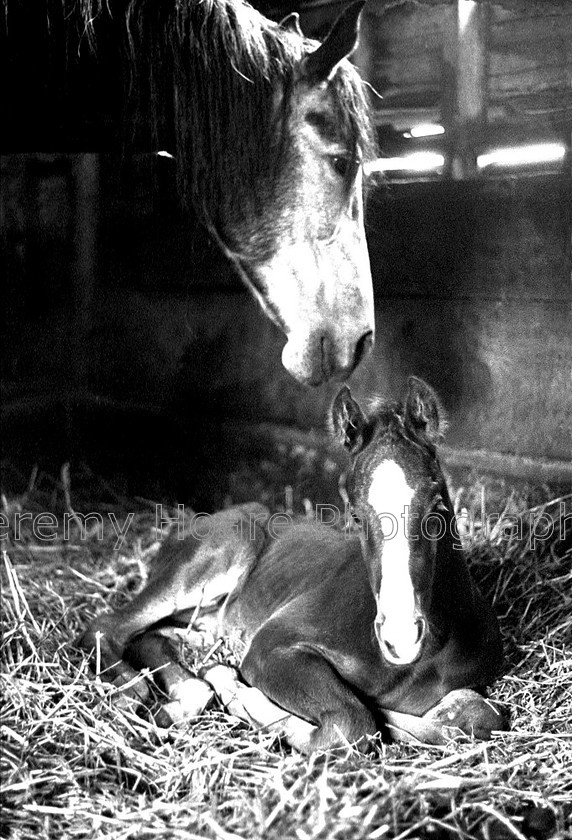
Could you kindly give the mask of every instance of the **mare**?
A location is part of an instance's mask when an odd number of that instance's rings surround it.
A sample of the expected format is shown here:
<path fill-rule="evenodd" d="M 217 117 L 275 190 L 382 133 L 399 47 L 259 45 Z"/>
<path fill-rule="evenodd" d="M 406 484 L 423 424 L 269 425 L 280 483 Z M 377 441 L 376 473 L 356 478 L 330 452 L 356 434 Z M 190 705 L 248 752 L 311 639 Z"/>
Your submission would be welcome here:
<path fill-rule="evenodd" d="M 103 124 L 122 122 L 127 149 L 164 150 L 174 157 L 179 194 L 230 260 L 263 309 L 287 337 L 282 356 L 284 366 L 300 382 L 311 385 L 346 378 L 372 347 L 374 335 L 373 296 L 363 217 L 363 169 L 373 153 L 372 130 L 363 84 L 355 67 L 347 60 L 357 44 L 361 1 L 346 7 L 323 44 L 303 37 L 296 13 L 279 23 L 270 21 L 242 0 L 78 0 L 60 5 L 65 19 L 56 26 L 58 3 L 51 0 L 48 13 L 31 11 L 34 26 L 64 32 L 64 45 L 49 48 L 45 58 L 55 66 L 40 67 L 46 87 L 56 79 L 62 88 L 76 90 L 82 66 L 76 56 L 91 61 L 91 84 L 109 76 L 109 96 L 99 95 L 85 118 L 96 122 L 109 99 L 120 103 L 103 114 Z M 15 85 L 32 74 L 21 60 L 29 61 L 29 22 L 16 3 L 6 3 L 7 67 Z M 9 93 L 14 112 L 25 98 Z M 71 138 L 82 126 L 71 126 Z"/>
<path fill-rule="evenodd" d="M 496 618 L 471 580 L 454 528 L 454 513 L 435 449 L 443 433 L 442 413 L 435 393 L 421 380 L 411 377 L 403 404 L 377 403 L 365 414 L 344 385 L 332 406 L 332 426 L 349 453 L 350 465 L 346 488 L 349 507 L 358 524 L 348 533 L 324 524 L 273 516 L 259 503 L 231 508 L 202 521 L 196 519 L 184 539 L 168 537 L 154 560 L 147 585 L 125 608 L 96 617 L 79 643 L 90 654 L 95 648 L 104 677 L 114 682 L 122 699 L 148 702 L 148 684 L 137 676 L 137 669 L 148 668 L 168 701 L 155 720 L 164 724 L 197 714 L 210 700 L 213 689 L 232 712 L 258 725 L 276 727 L 293 746 L 305 752 L 333 748 L 348 742 L 366 745 L 369 737 L 388 724 L 396 735 L 439 744 L 456 731 L 485 738 L 505 724 L 502 715 L 480 692 L 501 673 L 503 654 Z M 239 663 L 239 675 L 224 665 L 211 667 L 199 678 L 192 676 L 174 653 L 173 636 L 182 627 L 187 641 L 199 644 L 204 635 L 194 628 L 199 617 L 206 636 L 210 617 L 213 637 L 226 636 Z"/>

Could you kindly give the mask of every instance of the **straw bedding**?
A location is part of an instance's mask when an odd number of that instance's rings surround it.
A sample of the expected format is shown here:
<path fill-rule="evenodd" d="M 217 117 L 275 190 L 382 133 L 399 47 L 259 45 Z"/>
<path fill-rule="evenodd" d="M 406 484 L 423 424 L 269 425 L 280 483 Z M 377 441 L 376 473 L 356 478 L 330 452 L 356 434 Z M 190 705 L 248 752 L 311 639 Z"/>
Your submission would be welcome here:
<path fill-rule="evenodd" d="M 508 527 L 510 514 L 524 514 L 523 500 L 511 498 L 498 526 L 486 535 L 481 532 L 466 537 L 473 572 L 495 604 L 507 645 L 508 673 L 493 689 L 493 697 L 507 704 L 512 717 L 511 732 L 496 735 L 490 743 L 456 742 L 442 748 L 376 744 L 371 756 L 359 755 L 350 748 L 309 758 L 294 753 L 268 733 L 252 731 L 217 706 L 181 729 L 159 730 L 152 721 L 114 708 L 109 687 L 91 676 L 86 661 L 72 643 L 88 619 L 105 606 L 120 604 L 137 590 L 145 576 L 145 561 L 159 546 L 152 503 L 122 499 L 100 484 L 97 509 L 104 514 L 114 511 L 120 524 L 128 512 L 134 513 L 126 540 L 116 549 L 116 535 L 108 526 L 101 541 L 94 529 L 82 540 L 72 515 L 69 539 L 37 540 L 29 520 L 22 523 L 20 539 L 3 541 L 1 678 L 2 684 L 2 836 L 13 838 L 195 838 L 349 838 L 481 838 L 485 840 L 568 838 L 572 836 L 572 549 L 559 530 L 531 550 L 528 524 L 518 533 Z M 13 523 L 13 513 L 51 511 L 93 510 L 93 506 L 71 493 L 66 469 L 57 482 L 36 475 L 22 498 L 3 498 L 4 512 Z M 571 509 L 572 497 L 547 501 L 532 516 L 545 512 L 557 517 L 561 503 Z M 225 660 L 224 642 L 201 656 L 203 660 Z M 457 496 L 470 506 L 478 494 L 472 487 Z"/>

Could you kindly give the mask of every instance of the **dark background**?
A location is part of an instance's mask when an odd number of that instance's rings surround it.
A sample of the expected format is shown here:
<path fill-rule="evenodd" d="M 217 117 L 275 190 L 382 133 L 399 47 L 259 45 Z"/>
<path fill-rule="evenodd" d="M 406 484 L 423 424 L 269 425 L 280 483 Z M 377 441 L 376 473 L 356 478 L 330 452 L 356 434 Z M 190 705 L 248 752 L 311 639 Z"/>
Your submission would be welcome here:
<path fill-rule="evenodd" d="M 104 32 L 99 32 L 97 56 L 87 49 L 78 21 L 62 16 L 62 2 L 49 1 L 37 16 L 15 3 L 3 48 L 2 211 L 3 245 L 1 391 L 3 467 L 10 482 L 38 464 L 56 472 L 63 461 L 80 462 L 144 494 L 163 493 L 208 507 L 252 494 L 278 460 L 286 482 L 301 483 L 300 496 L 331 492 L 336 471 L 322 452 L 322 436 L 335 385 L 307 392 L 280 367 L 281 335 L 266 319 L 197 224 L 177 208 L 171 161 L 155 157 L 143 143 L 131 148 L 121 131 L 120 63 Z M 425 378 L 437 388 L 450 415 L 450 462 L 566 483 L 570 445 L 570 279 L 571 181 L 565 164 L 454 181 L 445 175 L 387 180 L 369 198 L 367 224 L 376 306 L 377 341 L 374 354 L 351 379 L 356 395 L 400 396 L 410 372 Z M 569 114 L 558 95 L 560 73 L 570 59 L 561 44 L 571 19 L 561 4 L 544 4 L 542 17 L 524 16 L 509 3 L 495 5 L 489 81 L 489 146 L 504 137 L 569 140 Z M 370 7 L 362 53 L 355 57 L 386 97 L 375 109 L 382 154 L 402 154 L 404 123 L 439 118 L 439 101 L 447 92 L 437 55 L 447 54 L 444 33 L 453 4 L 404 4 L 399 14 L 379 2 Z M 311 3 L 302 8 L 305 32 L 323 35 L 341 5 Z M 532 94 L 546 106 L 543 119 L 530 120 Z M 515 99 L 501 99 L 528 91 L 527 107 L 515 117 Z M 277 19 L 299 3 L 266 8 Z"/>

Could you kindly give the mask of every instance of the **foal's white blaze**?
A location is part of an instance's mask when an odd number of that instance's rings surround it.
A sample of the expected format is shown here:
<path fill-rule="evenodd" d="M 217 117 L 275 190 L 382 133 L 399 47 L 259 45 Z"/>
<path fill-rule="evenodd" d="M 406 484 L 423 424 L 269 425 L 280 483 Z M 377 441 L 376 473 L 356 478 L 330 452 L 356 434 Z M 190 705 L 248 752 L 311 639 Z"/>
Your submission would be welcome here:
<path fill-rule="evenodd" d="M 404 472 L 397 463 L 389 460 L 383 462 L 375 469 L 367 500 L 379 518 L 384 540 L 382 555 L 380 559 L 382 576 L 380 592 L 377 598 L 377 618 L 380 641 L 391 645 L 392 651 L 383 650 L 385 657 L 404 663 L 413 661 L 419 653 L 420 642 L 414 589 L 409 567 L 410 551 L 408 536 L 409 530 L 407 513 L 415 492 L 407 482 Z"/>

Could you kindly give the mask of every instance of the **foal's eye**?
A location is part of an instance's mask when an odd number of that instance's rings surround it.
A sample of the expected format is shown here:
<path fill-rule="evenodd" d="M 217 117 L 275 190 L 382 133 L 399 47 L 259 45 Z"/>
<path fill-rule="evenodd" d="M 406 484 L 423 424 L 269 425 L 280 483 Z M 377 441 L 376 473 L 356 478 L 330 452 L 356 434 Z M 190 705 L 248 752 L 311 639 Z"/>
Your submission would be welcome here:
<path fill-rule="evenodd" d="M 446 513 L 448 509 L 447 508 L 442 497 L 438 496 L 435 500 L 433 506 L 436 512 Z"/>
<path fill-rule="evenodd" d="M 362 521 L 360 516 L 352 509 L 350 512 L 351 517 L 354 523 L 359 526 L 359 524 L 360 526 Z"/>

